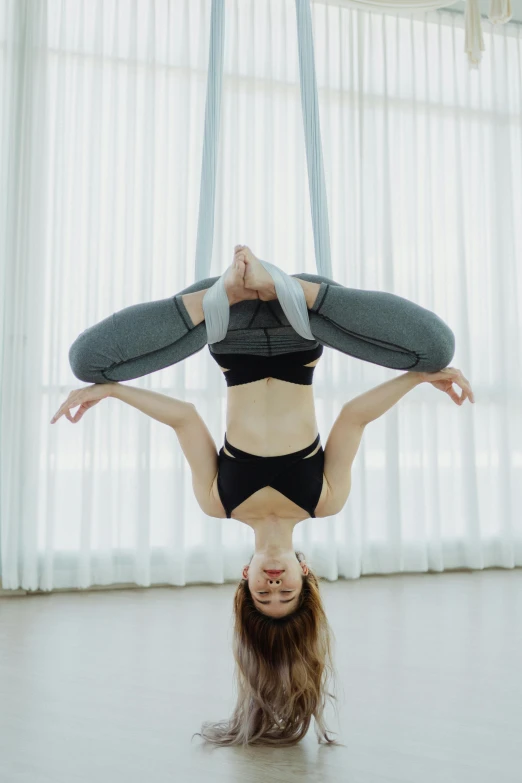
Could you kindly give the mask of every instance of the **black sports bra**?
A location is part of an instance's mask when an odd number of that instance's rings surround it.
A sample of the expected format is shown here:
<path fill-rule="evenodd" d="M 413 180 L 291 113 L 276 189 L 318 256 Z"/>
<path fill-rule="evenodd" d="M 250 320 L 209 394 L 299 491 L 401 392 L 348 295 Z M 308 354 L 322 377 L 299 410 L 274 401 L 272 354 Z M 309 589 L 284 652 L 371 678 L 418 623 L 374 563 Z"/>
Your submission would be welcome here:
<path fill-rule="evenodd" d="M 222 367 L 230 368 L 224 373 L 227 386 L 235 386 L 270 377 L 302 385 L 312 385 L 315 366 L 309 367 L 303 366 L 320 357 L 323 352 L 323 345 L 319 344 L 316 348 L 308 350 L 291 352 L 268 357 L 249 354 L 226 353 L 214 353 L 209 346 L 210 356 Z"/>
<path fill-rule="evenodd" d="M 301 450 L 288 454 L 266 457 L 250 454 L 229 444 L 225 433 L 225 441 L 218 454 L 218 469 L 217 484 L 218 492 L 228 519 L 236 507 L 261 488 L 271 486 L 309 513 L 310 517 L 315 517 L 315 509 L 322 494 L 324 473 L 324 450 L 322 445 L 313 456 L 305 458 L 314 451 L 320 441 L 319 433 L 313 443 Z M 230 456 L 223 451 L 225 447 L 234 456 Z"/>

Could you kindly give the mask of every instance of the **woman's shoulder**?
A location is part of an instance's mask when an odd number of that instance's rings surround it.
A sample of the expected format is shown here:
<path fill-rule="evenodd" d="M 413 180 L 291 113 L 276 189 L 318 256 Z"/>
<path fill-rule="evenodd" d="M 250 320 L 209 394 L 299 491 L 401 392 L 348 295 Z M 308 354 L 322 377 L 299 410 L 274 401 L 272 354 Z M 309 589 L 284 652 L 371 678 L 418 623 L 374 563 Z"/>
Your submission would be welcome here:
<path fill-rule="evenodd" d="M 320 518 L 332 516 L 340 512 L 344 506 L 347 500 L 351 490 L 351 475 L 349 471 L 343 482 L 342 492 L 336 491 L 329 484 L 326 474 L 323 472 L 323 491 L 315 510 L 315 517 Z"/>

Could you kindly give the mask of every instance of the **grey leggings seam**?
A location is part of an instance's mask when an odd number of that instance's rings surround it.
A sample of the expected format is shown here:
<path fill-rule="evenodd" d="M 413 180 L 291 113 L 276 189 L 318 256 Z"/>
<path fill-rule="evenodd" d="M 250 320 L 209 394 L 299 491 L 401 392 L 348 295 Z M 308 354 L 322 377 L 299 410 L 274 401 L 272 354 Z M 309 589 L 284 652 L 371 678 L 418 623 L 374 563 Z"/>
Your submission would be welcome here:
<path fill-rule="evenodd" d="M 283 322 L 282 322 L 274 308 L 272 306 L 270 301 L 267 302 L 267 303 L 270 310 L 278 322 L 280 326 L 284 326 Z"/>
<path fill-rule="evenodd" d="M 177 298 L 174 295 L 173 300 L 175 305 L 182 318 L 185 325 L 188 330 L 190 331 L 194 326 L 189 324 L 184 314 L 182 309 L 179 305 Z"/>
<path fill-rule="evenodd" d="M 320 310 L 326 298 L 330 285 L 327 283 L 322 297 L 320 302 L 315 311 L 318 314 L 320 314 Z"/>
<path fill-rule="evenodd" d="M 261 306 L 261 300 L 258 300 L 257 306 L 253 313 L 251 318 L 246 328 L 250 328 Z M 229 327 L 229 331 L 237 331 L 235 330 L 231 330 Z"/>
<path fill-rule="evenodd" d="M 415 351 L 393 343 L 389 341 L 381 340 L 376 340 L 365 335 L 346 329 L 334 321 L 324 314 L 320 314 L 322 318 L 328 321 L 334 325 L 336 329 L 340 330 L 349 335 L 361 338 L 363 340 L 376 344 L 378 343 L 383 345 L 393 347 L 398 349 L 402 352 L 412 354 L 416 357 L 416 361 L 411 367 L 415 367 L 422 358 L 421 354 Z"/>

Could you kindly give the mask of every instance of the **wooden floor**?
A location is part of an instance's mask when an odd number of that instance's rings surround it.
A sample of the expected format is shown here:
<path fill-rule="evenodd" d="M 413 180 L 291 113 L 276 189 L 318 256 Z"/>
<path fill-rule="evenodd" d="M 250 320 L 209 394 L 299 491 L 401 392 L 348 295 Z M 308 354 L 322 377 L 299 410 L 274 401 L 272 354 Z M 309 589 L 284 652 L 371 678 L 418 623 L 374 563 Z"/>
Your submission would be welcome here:
<path fill-rule="evenodd" d="M 334 651 L 339 680 L 339 721 L 330 706 L 326 723 L 345 748 L 319 747 L 312 725 L 303 742 L 292 748 L 229 748 L 210 750 L 194 734 L 204 721 L 229 717 L 233 704 L 233 662 L 231 652 L 231 600 L 235 585 L 172 587 L 44 594 L 0 599 L 0 783 L 279 783 L 311 781 L 315 783 L 521 783 L 522 775 L 522 569 L 381 576 L 321 583 L 328 615 L 335 634 Z"/>

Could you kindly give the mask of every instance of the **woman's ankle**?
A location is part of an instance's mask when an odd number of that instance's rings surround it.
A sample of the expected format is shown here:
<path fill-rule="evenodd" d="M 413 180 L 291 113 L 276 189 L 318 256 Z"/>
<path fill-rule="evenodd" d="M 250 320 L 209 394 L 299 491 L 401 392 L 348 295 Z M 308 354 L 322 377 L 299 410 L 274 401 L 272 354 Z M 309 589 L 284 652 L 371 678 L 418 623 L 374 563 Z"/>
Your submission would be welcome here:
<path fill-rule="evenodd" d="M 320 287 L 320 283 L 317 283 L 303 280 L 299 278 L 294 277 L 299 283 L 303 289 L 305 296 L 307 307 L 310 311 L 314 305 L 318 295 Z"/>
<path fill-rule="evenodd" d="M 200 323 L 205 320 L 205 317 L 202 303 L 204 295 L 210 289 L 202 289 L 202 290 L 187 294 L 182 295 L 181 298 L 184 306 L 191 319 L 194 326 L 196 326 Z"/>

